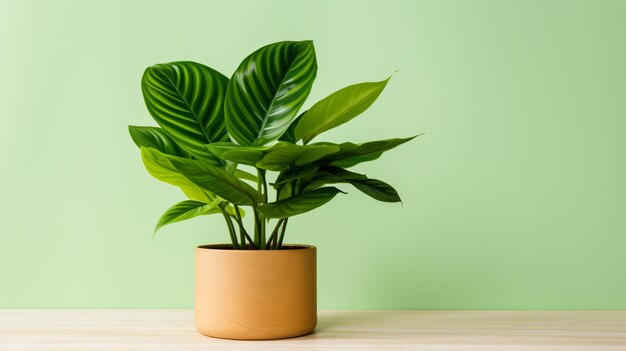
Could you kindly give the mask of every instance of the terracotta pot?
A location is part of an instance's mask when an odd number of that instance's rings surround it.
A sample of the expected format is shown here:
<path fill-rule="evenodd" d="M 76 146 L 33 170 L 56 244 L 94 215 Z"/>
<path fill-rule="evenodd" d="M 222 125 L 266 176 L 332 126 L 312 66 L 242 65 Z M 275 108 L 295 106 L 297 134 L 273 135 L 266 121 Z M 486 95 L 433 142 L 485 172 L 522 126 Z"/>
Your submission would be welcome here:
<path fill-rule="evenodd" d="M 304 335 L 313 331 L 317 322 L 316 289 L 316 250 L 315 246 L 299 245 L 284 245 L 282 250 L 232 250 L 230 245 L 208 245 L 196 247 L 195 325 L 198 331 L 204 335 L 221 338 L 254 340 L 287 338 Z"/>

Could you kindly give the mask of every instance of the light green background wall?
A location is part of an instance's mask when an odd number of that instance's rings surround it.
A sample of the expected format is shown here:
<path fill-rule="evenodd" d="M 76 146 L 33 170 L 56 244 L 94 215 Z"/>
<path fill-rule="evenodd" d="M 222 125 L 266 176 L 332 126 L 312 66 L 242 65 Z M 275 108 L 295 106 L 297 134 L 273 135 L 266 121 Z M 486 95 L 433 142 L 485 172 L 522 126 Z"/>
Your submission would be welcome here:
<path fill-rule="evenodd" d="M 160 213 L 183 196 L 175 189 L 152 179 L 144 170 L 137 151 L 127 134 L 126 124 L 153 124 L 143 104 L 139 84 L 143 68 L 154 63 L 181 60 L 202 61 L 230 76 L 242 58 L 261 45 L 276 41 L 310 39 L 315 41 L 320 69 L 308 105 L 336 89 L 352 83 L 382 79 L 399 70 L 375 105 L 351 124 L 323 135 L 330 141 L 362 141 L 427 132 L 425 136 L 358 170 L 392 183 L 402 195 L 405 205 L 377 203 L 354 190 L 319 210 L 290 222 L 287 241 L 319 246 L 319 307 L 326 308 L 506 309 L 625 309 L 626 297 L 626 1 L 140 1 L 16 1 L 0 1 L 0 308 L 179 308 L 192 306 L 194 245 L 228 241 L 221 218 L 207 217 L 168 227 L 151 243 L 151 230 Z"/>

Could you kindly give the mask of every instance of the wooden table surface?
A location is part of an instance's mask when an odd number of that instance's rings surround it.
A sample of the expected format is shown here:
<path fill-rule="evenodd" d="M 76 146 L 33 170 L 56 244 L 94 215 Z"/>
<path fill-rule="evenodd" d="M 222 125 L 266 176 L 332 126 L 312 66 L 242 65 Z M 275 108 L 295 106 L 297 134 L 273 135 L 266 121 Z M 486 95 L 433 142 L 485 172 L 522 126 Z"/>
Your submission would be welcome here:
<path fill-rule="evenodd" d="M 626 311 L 320 311 L 318 327 L 314 333 L 303 337 L 273 341 L 235 341 L 210 338 L 197 334 L 193 325 L 193 312 L 188 310 L 0 310 L 0 351 L 46 350 L 230 350 L 368 350 L 508 350 L 626 350 Z"/>

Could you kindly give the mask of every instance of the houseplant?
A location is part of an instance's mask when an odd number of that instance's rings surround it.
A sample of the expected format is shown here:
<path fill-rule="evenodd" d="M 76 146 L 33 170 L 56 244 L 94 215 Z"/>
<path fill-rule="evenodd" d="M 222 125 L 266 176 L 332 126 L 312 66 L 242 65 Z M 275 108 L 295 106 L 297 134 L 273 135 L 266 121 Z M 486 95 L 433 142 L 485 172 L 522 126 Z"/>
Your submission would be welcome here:
<path fill-rule="evenodd" d="M 195 62 L 173 62 L 147 67 L 141 85 L 147 109 L 160 127 L 129 126 L 130 135 L 140 149 L 145 167 L 153 177 L 181 188 L 188 199 L 171 206 L 159 219 L 154 232 L 165 225 L 203 215 L 217 214 L 224 218 L 231 244 L 199 246 L 196 250 L 196 294 L 195 319 L 198 330 L 205 335 L 238 339 L 270 339 L 301 335 L 313 331 L 316 321 L 315 272 L 315 248 L 307 245 L 285 245 L 284 238 L 289 219 L 325 204 L 342 191 L 334 185 L 348 184 L 379 201 L 400 202 L 399 194 L 388 184 L 347 169 L 358 164 L 376 159 L 383 153 L 414 138 L 387 139 L 357 144 L 351 143 L 311 142 L 320 134 L 349 121 L 364 111 L 377 99 L 389 80 L 356 84 L 341 89 L 319 101 L 306 111 L 297 114 L 309 93 L 317 72 L 315 52 L 312 41 L 275 43 L 262 47 L 244 59 L 230 79 L 213 69 Z"/>

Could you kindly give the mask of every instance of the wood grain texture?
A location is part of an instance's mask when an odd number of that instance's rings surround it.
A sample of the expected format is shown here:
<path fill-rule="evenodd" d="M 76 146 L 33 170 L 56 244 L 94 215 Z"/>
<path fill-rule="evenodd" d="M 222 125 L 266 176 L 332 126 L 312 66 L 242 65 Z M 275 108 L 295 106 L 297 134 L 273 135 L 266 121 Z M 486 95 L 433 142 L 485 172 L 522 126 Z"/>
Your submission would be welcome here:
<path fill-rule="evenodd" d="M 626 311 L 320 311 L 316 332 L 303 337 L 274 341 L 237 341 L 209 338 L 196 333 L 193 324 L 193 311 L 189 310 L 0 310 L 0 351 L 52 350 L 299 350 L 508 350 L 626 350 Z"/>

